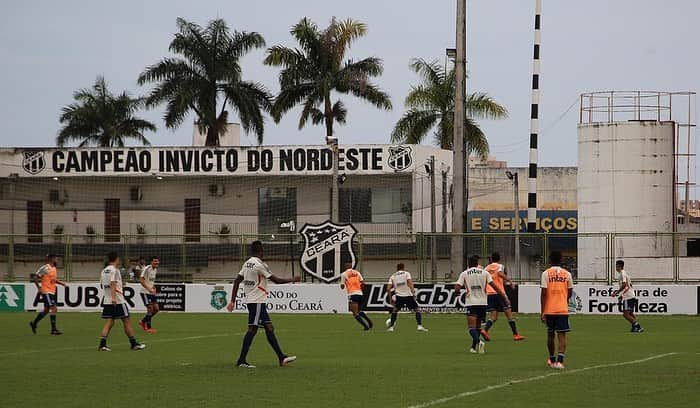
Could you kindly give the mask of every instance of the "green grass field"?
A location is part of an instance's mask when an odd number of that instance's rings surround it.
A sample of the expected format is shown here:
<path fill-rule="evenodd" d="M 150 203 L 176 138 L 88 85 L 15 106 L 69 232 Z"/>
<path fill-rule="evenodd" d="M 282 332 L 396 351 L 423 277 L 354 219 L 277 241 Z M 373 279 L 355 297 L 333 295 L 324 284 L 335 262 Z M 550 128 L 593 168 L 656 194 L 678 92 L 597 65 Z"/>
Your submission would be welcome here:
<path fill-rule="evenodd" d="M 244 315 L 204 314 L 161 314 L 153 321 L 160 333 L 149 335 L 136 326 L 139 340 L 149 346 L 143 352 L 132 352 L 118 322 L 110 338 L 111 353 L 96 352 L 102 322 L 97 313 L 62 313 L 58 322 L 65 335 L 58 337 L 49 336 L 49 318 L 42 321 L 38 335 L 33 335 L 27 325 L 34 313 L 0 313 L 1 407 L 51 406 L 57 407 L 225 407 L 407 407 L 412 406 L 565 407 L 685 407 L 696 406 L 700 384 L 700 320 L 696 317 L 646 317 L 641 321 L 647 331 L 640 335 L 630 334 L 622 317 L 573 316 L 565 372 L 546 369 L 545 331 L 536 316 L 519 316 L 520 332 L 528 338 L 523 342 L 513 342 L 504 318 L 497 322 L 485 355 L 470 355 L 463 315 L 426 315 L 424 323 L 430 333 L 417 333 L 412 315 L 401 314 L 395 333 L 386 333 L 383 327 L 387 315 L 372 314 L 376 327 L 372 332 L 362 332 L 350 315 L 272 315 L 283 350 L 300 358 L 293 366 L 279 367 L 262 331 L 256 338 L 248 360 L 259 367 L 253 371 L 236 368 L 233 364 L 238 354 L 246 321 Z"/>

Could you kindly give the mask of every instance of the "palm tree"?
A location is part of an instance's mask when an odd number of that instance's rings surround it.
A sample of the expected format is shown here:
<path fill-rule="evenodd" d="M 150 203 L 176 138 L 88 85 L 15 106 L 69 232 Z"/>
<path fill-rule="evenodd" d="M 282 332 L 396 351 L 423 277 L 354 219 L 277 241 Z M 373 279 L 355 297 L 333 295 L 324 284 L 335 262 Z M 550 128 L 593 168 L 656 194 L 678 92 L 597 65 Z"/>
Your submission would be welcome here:
<path fill-rule="evenodd" d="M 260 145 L 263 141 L 264 125 L 263 112 L 271 109 L 271 95 L 260 83 L 243 80 L 240 59 L 251 50 L 266 46 L 263 37 L 255 32 L 231 32 L 223 19 L 213 20 L 204 28 L 178 17 L 177 22 L 178 31 L 169 46 L 170 51 L 182 57 L 168 57 L 148 67 L 140 75 L 137 82 L 141 85 L 152 82 L 156 84 L 147 99 L 147 105 L 151 107 L 167 102 L 164 118 L 167 127 L 173 129 L 181 125 L 191 110 L 197 115 L 196 125 L 202 133 L 206 132 L 206 146 L 218 146 L 220 138 L 226 131 L 228 119 L 227 105 L 236 111 L 245 132 L 254 132 Z M 220 97 L 224 97 L 219 110 Z"/>
<path fill-rule="evenodd" d="M 370 57 L 358 60 L 348 59 L 346 55 L 352 43 L 367 33 L 366 24 L 350 19 L 339 21 L 333 18 L 328 27 L 322 30 L 314 23 L 304 17 L 300 22 L 293 26 L 290 32 L 298 44 L 298 48 L 290 48 L 279 45 L 269 48 L 264 63 L 268 65 L 282 68 L 279 78 L 281 90 L 272 107 L 272 117 L 278 123 L 281 116 L 298 105 L 303 106 L 298 125 L 301 130 L 310 119 L 314 125 L 325 124 L 326 138 L 334 152 L 332 191 L 332 220 L 338 221 L 337 144 L 332 138 L 334 123 L 346 124 L 347 110 L 341 99 L 332 100 L 332 93 L 341 94 L 351 94 L 372 104 L 381 109 L 390 110 L 392 106 L 389 96 L 369 80 L 381 75 L 383 71 L 382 60 L 376 57 Z"/>
<path fill-rule="evenodd" d="M 422 59 L 412 59 L 410 65 L 411 69 L 422 77 L 422 84 L 412 87 L 404 103 L 408 109 L 395 125 L 391 135 L 391 141 L 397 143 L 420 144 L 430 131 L 434 129 L 434 144 L 443 149 L 453 149 L 454 117 L 455 74 L 453 68 L 448 72 L 435 61 L 427 62 Z M 472 93 L 467 96 L 466 104 L 465 139 L 469 151 L 484 157 L 489 153 L 488 141 L 475 119 L 503 119 L 508 117 L 507 109 L 485 93 Z"/>
<path fill-rule="evenodd" d="M 134 139 L 142 145 L 151 145 L 144 135 L 144 131 L 155 131 L 156 127 L 153 123 L 135 116 L 135 112 L 144 105 L 144 101 L 140 98 L 132 98 L 126 91 L 116 96 L 109 91 L 104 77 L 98 76 L 92 88 L 77 90 L 73 96 L 75 102 L 63 108 L 59 120 L 64 126 L 59 132 L 56 142 L 59 147 L 64 147 L 68 142 L 80 141 L 78 146 L 123 147 L 127 139 Z"/>

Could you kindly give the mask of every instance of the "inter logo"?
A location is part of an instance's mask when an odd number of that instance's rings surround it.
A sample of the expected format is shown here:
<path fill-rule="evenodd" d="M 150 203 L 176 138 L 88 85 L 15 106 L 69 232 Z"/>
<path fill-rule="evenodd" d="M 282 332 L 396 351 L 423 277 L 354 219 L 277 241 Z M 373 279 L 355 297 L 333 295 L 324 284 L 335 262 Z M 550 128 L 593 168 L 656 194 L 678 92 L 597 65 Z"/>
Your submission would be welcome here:
<path fill-rule="evenodd" d="M 306 224 L 300 231 L 305 243 L 300 261 L 302 267 L 306 272 L 327 283 L 337 280 L 342 272 L 343 263 L 351 263 L 355 268 L 356 258 L 352 244 L 357 231 L 351 224 L 342 225 L 334 224 L 330 220 L 318 225 Z"/>
<path fill-rule="evenodd" d="M 412 153 L 412 148 L 409 146 L 403 146 L 393 146 L 389 147 L 389 154 L 388 163 L 389 167 L 397 171 L 402 171 L 410 168 L 413 162 Z"/>
<path fill-rule="evenodd" d="M 44 157 L 44 152 L 40 151 L 23 151 L 23 157 L 22 166 L 25 171 L 30 174 L 35 175 L 39 173 L 45 169 L 46 165 L 46 161 Z"/>

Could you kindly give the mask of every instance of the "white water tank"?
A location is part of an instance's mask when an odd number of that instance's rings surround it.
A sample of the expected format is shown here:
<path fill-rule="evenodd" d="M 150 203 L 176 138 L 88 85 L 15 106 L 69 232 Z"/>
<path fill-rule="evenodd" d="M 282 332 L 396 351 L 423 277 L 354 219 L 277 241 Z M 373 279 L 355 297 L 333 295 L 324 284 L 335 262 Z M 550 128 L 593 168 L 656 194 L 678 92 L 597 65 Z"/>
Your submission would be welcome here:
<path fill-rule="evenodd" d="M 585 234 L 605 233 L 621 233 L 620 238 L 615 241 L 613 257 L 634 259 L 635 267 L 649 269 L 669 267 L 655 264 L 672 253 L 672 238 L 658 234 L 673 231 L 674 201 L 674 145 L 675 123 L 670 121 L 641 120 L 616 122 L 582 123 L 578 125 L 578 233 L 578 280 L 605 279 L 611 260 L 605 257 L 611 246 L 603 237 Z M 625 235 L 625 233 L 653 233 L 641 235 Z"/>

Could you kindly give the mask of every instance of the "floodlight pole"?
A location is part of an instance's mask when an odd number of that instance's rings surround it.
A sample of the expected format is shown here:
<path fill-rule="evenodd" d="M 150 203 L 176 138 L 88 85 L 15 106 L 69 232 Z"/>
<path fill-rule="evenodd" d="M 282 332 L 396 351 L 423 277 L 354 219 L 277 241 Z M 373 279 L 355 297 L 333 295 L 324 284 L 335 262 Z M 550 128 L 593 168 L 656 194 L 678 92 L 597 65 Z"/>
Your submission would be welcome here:
<path fill-rule="evenodd" d="M 466 158 L 466 149 L 464 137 L 466 86 L 466 0 L 457 0 L 456 35 L 455 81 L 456 85 L 455 94 L 453 149 L 454 176 L 453 177 L 454 189 L 452 227 L 452 245 L 451 270 L 453 274 L 459 274 L 464 268 L 464 239 L 466 212 L 468 208 L 468 166 Z"/>

